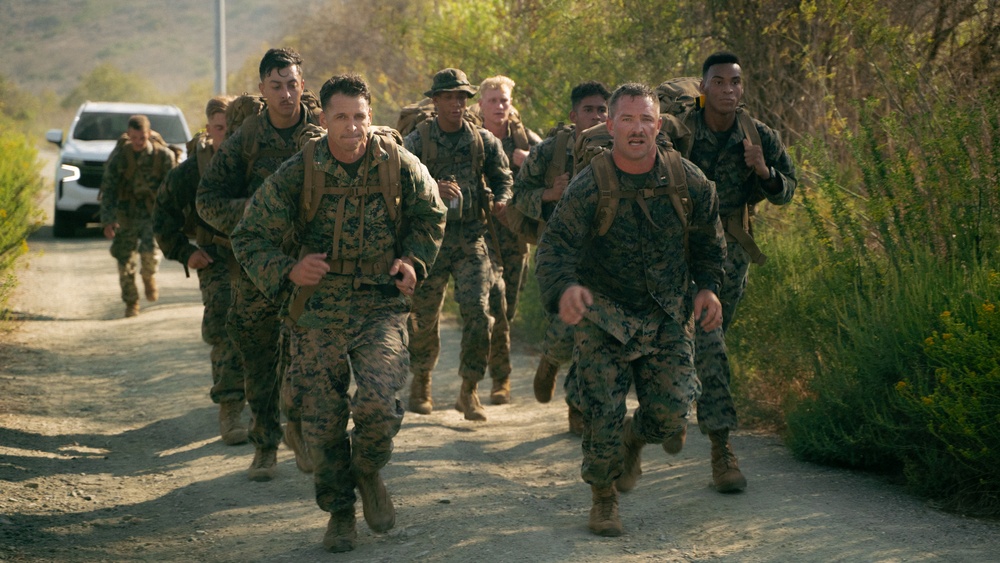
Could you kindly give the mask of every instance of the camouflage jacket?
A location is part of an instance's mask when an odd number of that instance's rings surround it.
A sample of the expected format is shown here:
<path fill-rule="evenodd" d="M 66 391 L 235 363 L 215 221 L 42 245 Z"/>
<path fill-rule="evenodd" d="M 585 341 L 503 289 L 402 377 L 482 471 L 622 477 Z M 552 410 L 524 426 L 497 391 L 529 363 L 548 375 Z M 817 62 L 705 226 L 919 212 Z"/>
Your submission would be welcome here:
<path fill-rule="evenodd" d="M 680 325 L 687 323 L 693 311 L 693 281 L 698 288 L 717 291 L 722 277 L 726 248 L 718 212 L 718 200 L 712 184 L 697 167 L 685 160 L 684 164 L 693 210 L 689 227 L 689 259 L 685 260 L 683 227 L 668 195 L 646 199 L 652 225 L 635 199 L 620 198 L 615 219 L 605 236 L 597 236 L 595 221 L 600 195 L 593 170 L 589 165 L 572 180 L 547 224 L 536 254 L 536 273 L 545 309 L 557 314 L 561 296 L 570 285 L 579 284 L 593 292 L 594 302 L 584 316 L 624 343 L 640 330 L 643 318 L 659 308 Z M 616 169 L 622 190 L 636 189 L 656 179 L 652 173 L 641 177 L 625 175 Z"/>
<path fill-rule="evenodd" d="M 250 134 L 242 127 L 225 140 L 202 177 L 198 186 L 196 202 L 198 214 L 211 226 L 224 233 L 230 233 L 242 217 L 246 203 L 267 177 L 287 159 L 298 151 L 304 141 L 322 135 L 324 131 L 311 121 L 314 117 L 303 104 L 301 110 L 302 118 L 285 139 L 271 123 L 268 113 L 264 112 L 258 121 L 260 128 L 258 135 L 259 150 L 263 155 L 253 160 L 253 170 L 247 171 L 249 156 L 244 153 L 244 135 Z M 267 152 L 278 153 L 283 156 L 266 156 Z"/>
<path fill-rule="evenodd" d="M 765 199 L 776 205 L 782 205 L 791 201 L 797 182 L 795 167 L 780 139 L 779 134 L 759 121 L 753 120 L 761 140 L 766 165 L 774 168 L 782 184 L 774 191 L 769 191 L 753 170 L 747 167 L 744 156 L 743 135 L 738 126 L 734 125 L 724 143 L 720 144 L 716 135 L 705 124 L 702 111 L 697 111 L 687 123 L 694 122 L 694 133 L 692 150 L 687 158 L 696 164 L 715 185 L 719 200 L 720 216 L 725 217 L 742 212 L 743 204 L 760 202 Z"/>
<path fill-rule="evenodd" d="M 128 143 L 117 146 L 112 152 L 106 164 L 101 184 L 100 219 L 103 226 L 122 221 L 123 217 L 147 218 L 155 200 L 156 191 L 169 171 L 177 165 L 172 149 L 147 142 L 146 147 L 137 153 L 133 152 L 131 147 Z M 131 179 L 127 178 L 130 156 L 135 156 L 135 168 Z M 156 166 L 156 159 L 160 159 L 160 166 Z"/>
<path fill-rule="evenodd" d="M 509 162 L 500 141 L 488 131 L 482 128 L 473 129 L 467 122 L 463 122 L 463 132 L 455 139 L 449 138 L 442 133 L 435 119 L 429 126 L 429 140 L 422 139 L 420 128 L 416 129 L 406 136 L 404 143 L 407 150 L 420 158 L 423 154 L 425 142 L 437 143 L 438 156 L 435 162 L 425 163 L 433 179 L 445 179 L 452 175 L 461 187 L 463 201 L 462 220 L 463 230 L 466 235 L 473 238 L 482 237 L 487 230 L 480 211 L 482 202 L 480 188 L 484 180 L 487 188 L 492 191 L 494 202 L 506 202 L 510 198 L 513 179 L 509 167 Z M 474 142 L 471 135 L 477 133 L 482 137 L 485 160 L 483 164 L 481 178 L 474 178 L 472 166 Z"/>
<path fill-rule="evenodd" d="M 282 247 L 290 229 L 296 229 L 302 252 L 324 252 L 341 260 L 375 263 L 388 254 L 397 257 L 407 256 L 412 259 L 419 280 L 424 278 L 436 257 L 443 237 L 446 209 L 438 194 L 436 184 L 416 157 L 400 147 L 400 195 L 398 224 L 393 222 L 382 193 L 371 193 L 365 196 L 324 195 L 312 220 L 304 224 L 300 200 L 305 182 L 305 160 L 302 152 L 297 153 L 264 182 L 252 199 L 248 209 L 232 234 L 233 251 L 248 275 L 267 298 L 284 303 L 298 291 L 288 277 L 299 257 L 286 254 Z M 325 276 L 305 305 L 305 310 L 298 320 L 299 326 L 320 327 L 341 319 L 345 309 L 338 305 L 350 300 L 353 293 L 361 288 L 393 285 L 394 279 L 386 273 L 365 276 L 331 273 Z M 361 186 L 365 177 L 378 179 L 378 163 L 389 158 L 380 141 L 369 135 L 367 154 L 356 176 L 350 177 L 329 152 L 326 135 L 319 139 L 314 158 L 314 170 L 323 173 L 327 187 Z M 340 241 L 335 238 L 338 215 L 342 223 Z M 404 297 L 396 295 L 404 309 L 407 305 Z"/>
<path fill-rule="evenodd" d="M 546 177 L 555 155 L 557 137 L 553 135 L 548 137 L 538 144 L 533 146 L 521 169 L 516 175 L 512 189 L 513 193 L 511 204 L 517 206 L 524 216 L 537 220 L 547 220 L 555 207 L 556 202 L 543 202 L 542 197 L 545 190 L 551 186 Z M 566 146 L 567 157 L 564 171 L 572 176 L 574 162 L 573 153 L 575 133 L 575 128 Z"/>
<path fill-rule="evenodd" d="M 541 138 L 535 132 L 523 125 L 524 123 L 508 120 L 507 135 L 501 141 L 504 152 L 507 157 L 512 176 L 516 177 L 520 168 L 515 165 L 513 159 L 513 153 L 516 148 L 516 143 L 514 135 L 514 128 L 519 127 L 523 129 L 528 141 L 529 146 L 528 150 L 541 142 Z"/>
<path fill-rule="evenodd" d="M 191 218 L 195 219 L 199 233 L 199 240 L 205 233 L 209 239 L 214 235 L 226 236 L 210 226 L 197 216 L 195 209 L 196 194 L 200 177 L 199 170 L 202 165 L 199 149 L 196 156 L 191 157 L 169 172 L 157 194 L 153 218 L 153 228 L 154 234 L 165 257 L 185 264 L 198 247 L 189 240 L 189 234 L 185 232 L 188 222 Z M 212 150 L 210 141 L 207 149 Z M 205 147 L 200 143 L 199 148 Z"/>

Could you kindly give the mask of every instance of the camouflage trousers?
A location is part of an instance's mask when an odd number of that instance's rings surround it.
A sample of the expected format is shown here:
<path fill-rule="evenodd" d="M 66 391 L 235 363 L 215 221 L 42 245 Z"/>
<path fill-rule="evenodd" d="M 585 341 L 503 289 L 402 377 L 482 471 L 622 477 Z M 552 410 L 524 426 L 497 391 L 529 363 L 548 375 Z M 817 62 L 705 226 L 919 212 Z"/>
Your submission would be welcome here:
<path fill-rule="evenodd" d="M 355 499 L 353 470 L 362 473 L 376 472 L 386 465 L 391 456 L 393 441 L 401 426 L 404 410 L 396 394 L 405 385 L 409 364 L 407 349 L 406 312 L 398 300 L 387 300 L 377 289 L 360 289 L 345 307 L 349 309 L 348 321 L 318 329 L 290 327 L 288 374 L 292 403 L 301 415 L 303 435 L 315 464 L 314 478 L 316 501 L 322 510 L 334 512 L 353 506 Z M 348 393 L 352 374 L 357 388 L 352 398 Z M 353 415 L 353 432 L 347 433 L 347 419 Z"/>
<path fill-rule="evenodd" d="M 149 278 L 157 273 L 160 258 L 152 227 L 152 218 L 143 208 L 130 214 L 119 213 L 118 220 L 120 227 L 112 240 L 110 254 L 117 260 L 122 301 L 126 303 L 137 303 L 139 299 L 135 278 L 137 268 L 143 278 Z"/>
<path fill-rule="evenodd" d="M 461 316 L 462 332 L 459 372 L 461 379 L 477 382 L 484 378 L 490 349 L 490 335 L 495 320 L 489 313 L 489 289 L 495 280 L 484 237 L 464 238 L 460 225 L 449 224 L 438 256 L 428 276 L 418 287 L 412 298 L 412 308 L 409 320 L 409 351 L 411 359 L 411 370 L 413 374 L 431 373 L 437 363 L 440 352 L 440 317 L 449 278 L 455 278 L 455 299 L 458 303 Z"/>
<path fill-rule="evenodd" d="M 255 447 L 264 449 L 277 448 L 282 437 L 282 430 L 280 425 L 279 392 L 281 379 L 278 372 L 279 320 L 279 306 L 270 302 L 258 289 L 242 269 L 234 279 L 232 305 L 229 309 L 226 328 L 232 341 L 236 345 L 244 370 L 244 382 L 245 396 L 251 413 L 248 439 Z"/>
<path fill-rule="evenodd" d="M 567 402 L 581 411 L 584 417 L 582 478 L 586 483 L 599 486 L 610 486 L 623 472 L 623 426 L 627 408 L 626 397 L 631 386 L 635 385 L 639 406 L 634 415 L 634 430 L 647 443 L 661 443 L 685 427 L 690 406 L 698 392 L 698 383 L 693 364 L 692 323 L 680 326 L 661 311 L 655 311 L 644 322 L 643 330 L 624 344 L 586 318 L 575 327 L 575 371 L 566 377 Z"/>
<path fill-rule="evenodd" d="M 747 252 L 738 243 L 732 242 L 728 244 L 726 260 L 724 264 L 725 272 L 719 295 L 723 308 L 723 327 L 707 333 L 698 327 L 695 338 L 696 355 L 695 364 L 698 376 L 702 386 L 702 392 L 697 401 L 697 417 L 700 430 L 704 433 L 725 429 L 736 430 L 738 422 L 734 401 L 730 392 L 731 372 L 725 340 L 725 334 L 733 319 L 737 306 L 743 295 L 748 283 L 748 271 L 751 260 Z"/>
<path fill-rule="evenodd" d="M 214 262 L 197 271 L 204 309 L 201 332 L 203 340 L 211 346 L 211 368 L 213 384 L 210 391 L 210 397 L 214 403 L 237 401 L 243 401 L 245 397 L 243 367 L 236 347 L 226 329 L 227 316 L 232 302 L 232 275 L 238 267 L 231 249 L 213 245 L 202 248 L 212 257 Z"/>
<path fill-rule="evenodd" d="M 491 336 L 490 354 L 488 362 L 491 379 L 507 379 L 511 373 L 510 350 L 510 337 L 511 323 L 515 316 L 520 292 L 527 273 L 527 245 L 502 224 L 497 222 L 498 245 L 488 242 L 490 258 L 494 265 L 494 283 L 490 289 L 490 314 L 495 320 Z M 495 259 L 497 245 L 500 252 L 500 260 Z"/>
<path fill-rule="evenodd" d="M 549 323 L 544 334 L 541 350 L 543 356 L 553 363 L 560 366 L 570 361 L 572 357 L 574 342 L 574 327 L 563 322 L 557 314 L 546 313 Z"/>

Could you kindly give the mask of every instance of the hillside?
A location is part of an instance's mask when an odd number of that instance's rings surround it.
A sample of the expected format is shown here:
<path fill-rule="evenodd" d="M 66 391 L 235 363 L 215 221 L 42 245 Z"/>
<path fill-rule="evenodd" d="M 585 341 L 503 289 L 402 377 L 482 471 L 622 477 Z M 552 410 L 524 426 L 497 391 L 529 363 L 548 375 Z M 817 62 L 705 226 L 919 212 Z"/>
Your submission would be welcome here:
<path fill-rule="evenodd" d="M 40 92 L 50 91 L 59 99 L 74 88 L 82 77 L 98 65 L 107 63 L 149 80 L 162 92 L 169 95 L 186 91 L 193 84 L 214 85 L 214 0 L 173 0 L 169 2 L 106 0 L 0 0 L 0 72 L 21 89 Z M 265 0 L 230 0 L 226 5 L 227 41 L 227 70 L 231 76 L 249 61 L 254 68 L 261 54 L 287 34 L 296 15 L 319 3 L 314 0 L 288 0 L 278 3 Z"/>

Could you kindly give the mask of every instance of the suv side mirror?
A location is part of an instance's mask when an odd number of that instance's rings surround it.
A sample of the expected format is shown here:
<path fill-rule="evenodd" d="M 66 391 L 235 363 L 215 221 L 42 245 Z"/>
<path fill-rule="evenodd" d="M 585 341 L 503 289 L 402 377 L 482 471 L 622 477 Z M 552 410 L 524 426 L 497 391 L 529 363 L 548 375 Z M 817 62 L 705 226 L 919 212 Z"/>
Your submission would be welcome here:
<path fill-rule="evenodd" d="M 46 132 L 45 137 L 47 141 L 56 145 L 62 148 L 63 138 L 63 131 L 60 129 L 51 129 Z"/>

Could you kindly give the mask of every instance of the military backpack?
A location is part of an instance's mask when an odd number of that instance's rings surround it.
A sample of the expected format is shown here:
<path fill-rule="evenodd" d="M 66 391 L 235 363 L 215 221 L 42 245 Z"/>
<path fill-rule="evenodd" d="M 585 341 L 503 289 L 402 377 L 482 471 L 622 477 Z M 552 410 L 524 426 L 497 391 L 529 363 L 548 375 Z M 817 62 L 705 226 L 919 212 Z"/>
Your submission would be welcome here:
<path fill-rule="evenodd" d="M 437 115 L 434 107 L 432 98 L 426 97 L 421 100 L 403 107 L 400 112 L 395 129 L 404 137 L 417 128 L 418 125 L 433 120 Z M 463 116 L 464 119 L 475 126 L 481 126 L 482 122 L 481 117 L 471 108 L 479 106 L 470 106 L 465 109 Z"/>
<path fill-rule="evenodd" d="M 226 110 L 227 138 L 235 133 L 239 129 L 243 129 L 242 142 L 242 154 L 247 165 L 245 175 L 248 182 L 252 174 L 254 163 L 260 158 L 278 157 L 284 159 L 290 158 L 297 150 L 283 150 L 271 148 L 261 149 L 259 138 L 263 130 L 263 115 L 266 109 L 266 101 L 263 96 L 244 93 L 231 101 Z M 319 98 L 309 90 L 305 90 L 302 95 L 300 103 L 304 105 L 309 115 L 303 116 L 306 121 L 318 123 L 322 108 Z"/>
<path fill-rule="evenodd" d="M 117 139 L 114 151 L 123 155 L 126 161 L 126 168 L 121 176 L 117 190 L 118 199 L 120 202 L 143 199 L 151 212 L 155 199 L 155 193 L 151 190 L 141 190 L 142 193 L 135 193 L 127 188 L 137 171 L 136 153 L 128 147 L 130 140 L 126 131 Z M 150 130 L 148 141 L 155 148 L 167 148 L 173 153 L 175 162 L 179 162 L 185 151 L 179 146 L 168 144 L 158 132 Z M 152 177 L 163 179 L 169 169 L 164 157 L 157 151 L 154 155 Z"/>
<path fill-rule="evenodd" d="M 567 172 L 568 150 L 575 131 L 575 126 L 560 122 L 547 132 L 546 138 L 554 138 L 553 157 L 546 170 L 544 180 L 544 185 L 549 188 L 557 177 Z M 532 218 L 525 215 L 515 205 L 511 204 L 506 207 L 505 216 L 508 228 L 514 233 L 530 244 L 537 245 L 545 226 L 545 221 Z"/>

